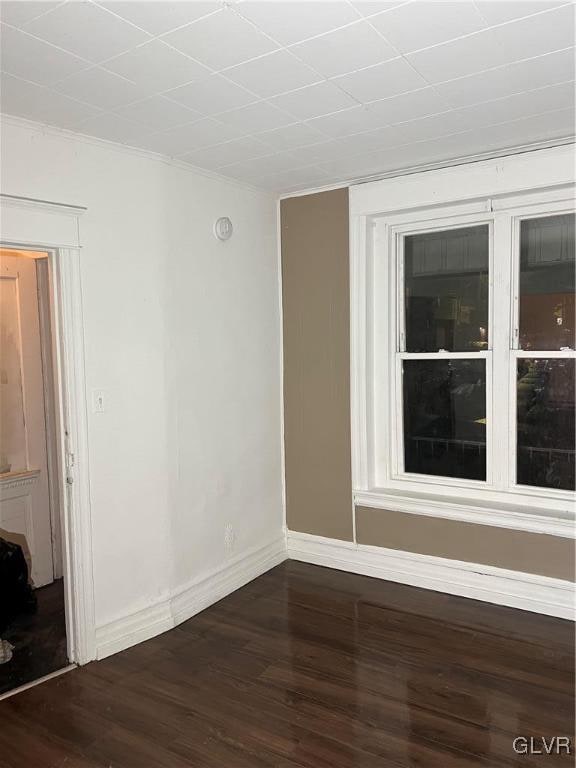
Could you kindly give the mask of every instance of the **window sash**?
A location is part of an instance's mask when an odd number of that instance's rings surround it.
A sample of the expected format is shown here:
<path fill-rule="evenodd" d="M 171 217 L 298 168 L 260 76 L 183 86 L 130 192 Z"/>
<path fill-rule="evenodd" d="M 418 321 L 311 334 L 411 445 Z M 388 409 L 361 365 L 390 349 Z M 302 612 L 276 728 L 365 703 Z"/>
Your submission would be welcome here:
<path fill-rule="evenodd" d="M 552 217 L 557 215 L 574 213 L 574 205 L 567 205 L 565 200 L 556 202 L 544 203 L 538 205 L 533 205 L 515 211 L 512 220 L 512 300 L 512 334 L 510 346 L 510 350 L 520 350 L 520 233 L 522 221 L 538 218 Z"/>
<path fill-rule="evenodd" d="M 429 233 L 446 230 L 455 231 L 459 229 L 467 229 L 474 226 L 488 226 L 489 231 L 488 274 L 489 278 L 488 295 L 488 350 L 492 349 L 493 319 L 493 271 L 494 247 L 493 214 L 485 214 L 483 215 L 473 215 L 461 216 L 455 221 L 454 217 L 438 219 L 434 221 L 412 225 L 395 227 L 396 292 L 398 299 L 398 304 L 396 316 L 396 350 L 402 352 L 406 351 L 406 317 L 405 294 L 405 259 L 404 248 L 405 238 L 409 236 Z M 465 353 L 473 356 L 478 353 L 472 352 Z"/>
<path fill-rule="evenodd" d="M 480 488 L 493 487 L 492 476 L 492 456 L 493 424 L 492 409 L 493 401 L 492 378 L 492 351 L 480 351 L 476 353 L 396 353 L 395 358 L 395 369 L 394 373 L 395 391 L 394 401 L 396 405 L 394 417 L 394 440 L 396 447 L 391 480 L 408 480 L 413 482 L 428 483 L 434 485 Z M 437 475 L 430 475 L 405 471 L 405 448 L 403 386 L 403 360 L 444 360 L 452 359 L 471 360 L 485 359 L 486 389 L 486 480 L 476 480 Z"/>
<path fill-rule="evenodd" d="M 507 487 L 509 491 L 537 497 L 545 496 L 558 499 L 573 499 L 573 492 L 564 490 L 517 484 L 517 370 L 518 360 L 524 358 L 533 359 L 576 358 L 576 350 L 523 350 L 519 349 L 520 337 L 520 271 L 521 267 L 520 234 L 522 221 L 569 213 L 574 213 L 574 205 L 567 205 L 565 200 L 537 203 L 516 209 L 511 217 L 511 250 L 510 254 L 512 278 L 511 315 L 511 328 L 510 347 L 508 353 L 508 383 L 507 387 L 510 418 L 510 426 L 508 439 L 509 447 L 507 456 L 508 480 Z"/>

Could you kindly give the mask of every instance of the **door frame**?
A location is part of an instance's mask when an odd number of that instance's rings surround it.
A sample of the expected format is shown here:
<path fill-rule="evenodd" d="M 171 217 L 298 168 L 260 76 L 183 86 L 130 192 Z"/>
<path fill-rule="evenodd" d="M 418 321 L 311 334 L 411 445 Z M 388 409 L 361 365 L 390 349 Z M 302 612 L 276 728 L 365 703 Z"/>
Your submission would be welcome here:
<path fill-rule="evenodd" d="M 72 663 L 84 664 L 96 658 L 94 585 L 89 466 L 89 450 L 81 277 L 80 217 L 85 213 L 86 208 L 0 194 L 1 227 L 0 246 L 13 249 L 47 252 L 52 289 L 55 353 L 54 366 L 57 378 L 56 397 L 56 423 L 58 435 L 61 525 L 63 550 L 63 570 L 68 656 Z"/>

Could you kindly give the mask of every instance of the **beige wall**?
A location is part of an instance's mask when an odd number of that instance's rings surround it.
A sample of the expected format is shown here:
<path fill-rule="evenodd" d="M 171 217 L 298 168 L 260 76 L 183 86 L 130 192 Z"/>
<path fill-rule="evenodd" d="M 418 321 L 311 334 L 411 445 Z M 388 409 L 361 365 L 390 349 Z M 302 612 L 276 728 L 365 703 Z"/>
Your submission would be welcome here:
<path fill-rule="evenodd" d="M 356 527 L 358 543 L 489 565 L 530 573 L 574 581 L 574 542 L 570 539 L 536 533 L 522 532 L 476 524 L 372 508 L 356 507 Z"/>
<path fill-rule="evenodd" d="M 284 353 L 285 442 L 287 523 L 290 529 L 350 541 L 353 535 L 350 448 L 348 219 L 348 189 L 340 190 L 283 200 L 281 206 Z"/>
<path fill-rule="evenodd" d="M 287 525 L 290 530 L 347 540 L 353 539 L 350 449 L 348 196 L 346 189 L 282 200 L 281 209 L 284 333 L 284 374 Z M 570 580 L 574 579 L 574 542 L 569 539 L 358 506 L 356 510 L 357 539 L 359 543 L 489 565 Z"/>

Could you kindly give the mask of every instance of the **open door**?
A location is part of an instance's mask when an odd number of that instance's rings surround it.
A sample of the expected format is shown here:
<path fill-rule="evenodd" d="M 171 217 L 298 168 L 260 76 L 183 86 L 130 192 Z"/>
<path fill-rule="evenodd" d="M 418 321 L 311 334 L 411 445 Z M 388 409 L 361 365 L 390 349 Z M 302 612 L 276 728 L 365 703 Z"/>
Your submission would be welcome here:
<path fill-rule="evenodd" d="M 2 250 L 0 257 L 0 535 L 21 545 L 28 560 L 33 585 L 36 589 L 54 581 L 53 532 L 50 503 L 50 488 L 46 423 L 46 410 L 54 405 L 45 401 L 45 393 L 36 261 L 33 257 L 14 255 Z"/>

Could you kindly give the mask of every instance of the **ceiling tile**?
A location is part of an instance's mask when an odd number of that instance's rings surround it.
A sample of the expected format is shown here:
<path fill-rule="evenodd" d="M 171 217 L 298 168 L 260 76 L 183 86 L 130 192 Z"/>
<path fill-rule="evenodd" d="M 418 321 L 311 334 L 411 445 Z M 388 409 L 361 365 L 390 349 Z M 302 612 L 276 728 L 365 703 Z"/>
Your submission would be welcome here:
<path fill-rule="evenodd" d="M 164 0 L 149 0 L 145 1 L 125 0 L 112 1 L 108 2 L 98 2 L 102 6 L 120 16 L 153 35 L 159 35 L 194 21 L 206 15 L 222 8 L 222 3 L 197 0 L 191 2 Z"/>
<path fill-rule="evenodd" d="M 225 76 L 265 98 L 318 82 L 322 79 L 319 75 L 287 51 L 281 50 L 242 64 L 226 71 Z"/>
<path fill-rule="evenodd" d="M 376 176 L 392 171 L 413 168 L 423 163 L 430 163 L 448 159 L 455 159 L 479 150 L 471 142 L 471 133 L 462 133 L 425 142 L 416 142 L 351 157 L 344 157 L 338 161 L 320 164 L 322 168 L 332 176 L 338 176 L 349 179 Z"/>
<path fill-rule="evenodd" d="M 338 85 L 360 102 L 368 102 L 393 96 L 425 87 L 427 83 L 404 59 L 400 58 L 346 75 L 335 80 Z"/>
<path fill-rule="evenodd" d="M 367 17 L 390 10 L 406 3 L 409 0 L 352 0 L 352 4 L 362 16 Z"/>
<path fill-rule="evenodd" d="M 400 130 L 394 127 L 385 127 L 364 133 L 342 138 L 340 142 L 344 150 L 344 155 L 352 155 L 375 150 L 381 150 L 407 143 L 407 141 Z"/>
<path fill-rule="evenodd" d="M 112 113 L 105 113 L 89 119 L 77 126 L 75 130 L 82 134 L 96 137 L 110 141 L 124 144 L 133 142 L 137 139 L 149 133 L 149 129 L 144 126 L 132 122 Z"/>
<path fill-rule="evenodd" d="M 552 11 L 496 27 L 432 48 L 408 55 L 408 59 L 419 72 L 432 84 L 479 72 L 504 64 L 537 56 L 549 52 L 562 49 L 574 44 L 574 8 L 572 4 Z"/>
<path fill-rule="evenodd" d="M 575 97 L 574 82 L 562 84 L 529 91 L 493 101 L 462 108 L 457 111 L 475 126 L 488 125 L 511 121 L 548 112 L 570 108 L 574 109 Z"/>
<path fill-rule="evenodd" d="M 506 52 L 508 62 L 525 59 L 566 48 L 575 45 L 575 5 L 571 3 L 552 11 L 505 24 L 501 26 L 494 28 L 493 32 L 499 44 Z"/>
<path fill-rule="evenodd" d="M 349 179 L 356 179 L 365 176 L 377 175 L 387 170 L 387 165 L 390 161 L 391 154 L 397 157 L 398 149 L 392 150 L 381 150 L 377 152 L 366 153 L 362 155 L 344 156 L 337 160 L 319 164 L 319 167 L 326 172 L 328 176 L 332 178 L 337 177 Z"/>
<path fill-rule="evenodd" d="M 239 17 L 229 9 L 225 9 L 166 35 L 163 39 L 171 45 L 205 64 L 215 70 L 226 68 L 275 50 L 278 46 L 257 30 L 247 21 Z"/>
<path fill-rule="evenodd" d="M 253 22 L 265 33 L 284 45 L 289 45 L 351 23 L 358 19 L 358 13 L 344 0 L 309 0 L 305 2 L 295 2 L 291 0 L 276 0 L 272 2 L 263 2 L 259 0 L 247 0 L 237 6 L 238 12 Z"/>
<path fill-rule="evenodd" d="M 337 138 L 382 127 L 388 123 L 381 115 L 374 113 L 368 106 L 360 105 L 355 107 L 313 119 L 308 124 L 324 133 L 330 137 Z"/>
<path fill-rule="evenodd" d="M 391 46 L 366 22 L 361 21 L 341 29 L 331 32 L 296 45 L 291 48 L 292 52 L 327 78 L 343 74 L 389 60 L 398 56 L 397 51 Z"/>
<path fill-rule="evenodd" d="M 511 59 L 506 49 L 501 46 L 495 32 L 492 28 L 441 45 L 408 55 L 407 59 L 426 80 L 431 84 L 440 82 L 482 71 L 486 69 L 508 63 Z"/>
<path fill-rule="evenodd" d="M 285 153 L 275 154 L 233 164 L 225 168 L 226 173 L 234 176 L 238 173 L 244 178 L 254 178 L 270 174 L 289 171 L 298 165 L 298 156 L 290 151 Z"/>
<path fill-rule="evenodd" d="M 261 186 L 276 191 L 280 191 L 326 185 L 329 181 L 327 174 L 321 169 L 315 166 L 309 166 L 304 168 L 294 169 L 260 177 L 252 182 L 256 185 Z"/>
<path fill-rule="evenodd" d="M 571 137 L 574 132 L 574 112 L 570 109 L 551 112 L 493 126 L 483 127 L 481 131 L 476 132 L 478 143 L 485 149 L 503 149 L 533 142 Z"/>
<path fill-rule="evenodd" d="M 51 1 L 47 0 L 28 0 L 25 2 L 22 0 L 3 0 L 0 4 L 0 20 L 13 26 L 21 27 L 35 18 L 57 7 L 64 0 L 55 0 Z"/>
<path fill-rule="evenodd" d="M 144 86 L 151 92 L 161 92 L 207 76 L 210 70 L 159 40 L 153 40 L 107 62 L 105 68 Z"/>
<path fill-rule="evenodd" d="M 289 124 L 295 122 L 293 118 L 267 102 L 258 102 L 245 107 L 227 112 L 219 115 L 219 120 L 221 120 L 238 132 L 238 136 L 250 133 L 255 133 L 281 127 Z"/>
<path fill-rule="evenodd" d="M 431 87 L 427 87 L 419 90 L 380 100 L 370 103 L 368 109 L 382 120 L 384 125 L 411 120 L 447 111 L 451 106 L 448 100 L 440 95 L 437 90 Z"/>
<path fill-rule="evenodd" d="M 1 79 L 1 97 L 2 112 L 61 127 L 70 128 L 82 121 L 97 114 L 98 110 L 88 105 L 80 103 L 53 91 L 48 88 L 24 81 L 2 72 Z"/>
<path fill-rule="evenodd" d="M 298 165 L 307 165 L 336 159 L 340 157 L 348 151 L 348 147 L 338 140 L 329 139 L 315 144 L 297 149 Z M 358 153 L 362 149 L 356 149 Z"/>
<path fill-rule="evenodd" d="M 278 151 L 294 149 L 319 142 L 326 138 L 324 134 L 311 125 L 304 123 L 294 123 L 294 124 L 263 133 L 259 134 L 258 139 L 267 144 L 274 150 Z"/>
<path fill-rule="evenodd" d="M 172 157 L 190 153 L 204 147 L 220 143 L 228 140 L 233 137 L 233 132 L 229 127 L 209 118 L 205 118 L 197 122 L 181 126 L 159 133 L 148 136 L 137 142 L 137 146 L 159 152 Z"/>
<path fill-rule="evenodd" d="M 152 131 L 159 131 L 196 121 L 201 118 L 200 114 L 182 105 L 160 96 L 154 96 L 115 110 L 120 116 L 146 126 Z"/>
<path fill-rule="evenodd" d="M 146 33 L 94 4 L 85 0 L 75 0 L 66 3 L 27 24 L 26 29 L 29 33 L 91 61 L 100 62 L 127 50 L 150 38 Z"/>
<path fill-rule="evenodd" d="M 324 82 L 276 97 L 271 100 L 275 105 L 299 119 L 304 120 L 333 112 L 353 106 L 355 103 L 353 99 L 333 84 L 329 82 Z"/>
<path fill-rule="evenodd" d="M 245 137 L 202 149 L 180 157 L 182 161 L 213 170 L 235 163 L 271 154 L 271 149 L 261 142 L 253 138 Z"/>
<path fill-rule="evenodd" d="M 401 133 L 403 139 L 403 143 L 424 141 L 469 130 L 477 124 L 472 116 L 462 112 L 458 113 L 453 111 L 448 112 L 395 124 L 395 128 Z"/>
<path fill-rule="evenodd" d="M 471 0 L 459 0 L 455 2 L 420 0 L 403 5 L 370 19 L 372 25 L 380 32 L 401 52 L 405 53 L 436 44 L 486 28 L 487 25 Z"/>
<path fill-rule="evenodd" d="M 213 75 L 200 81 L 183 86 L 169 92 L 167 97 L 184 105 L 208 115 L 230 110 L 249 104 L 257 100 L 258 98 L 241 87 L 219 75 Z"/>
<path fill-rule="evenodd" d="M 573 80 L 575 75 L 575 64 L 574 49 L 551 54 L 487 71 L 474 75 L 453 80 L 436 86 L 436 89 L 441 97 L 455 106 L 463 106 L 488 101 L 531 89 Z"/>
<path fill-rule="evenodd" d="M 0 32 L 2 41 L 0 48 L 0 55 L 1 69 L 5 72 L 39 84 L 50 85 L 63 78 L 88 66 L 87 62 L 75 56 L 37 39 L 19 30 L 2 25 Z"/>
<path fill-rule="evenodd" d="M 564 4 L 567 0 L 497 0 L 475 0 L 475 4 L 481 14 L 489 25 L 497 25 L 515 19 L 520 18 L 551 9 Z"/>
<path fill-rule="evenodd" d="M 64 94 L 103 109 L 113 109 L 141 99 L 149 95 L 144 89 L 112 73 L 94 66 L 92 69 L 85 70 L 69 77 L 56 84 L 54 88 Z"/>

